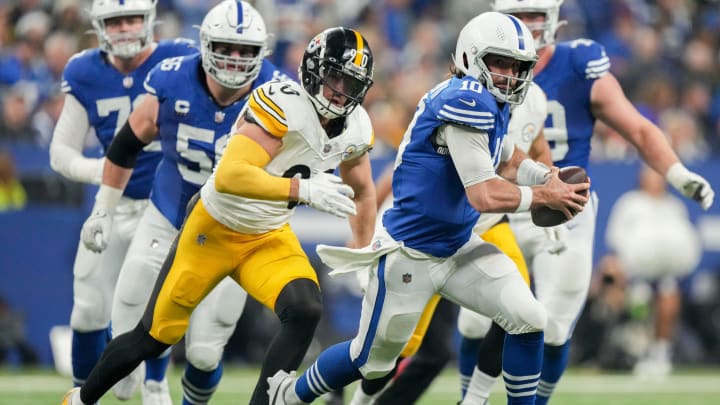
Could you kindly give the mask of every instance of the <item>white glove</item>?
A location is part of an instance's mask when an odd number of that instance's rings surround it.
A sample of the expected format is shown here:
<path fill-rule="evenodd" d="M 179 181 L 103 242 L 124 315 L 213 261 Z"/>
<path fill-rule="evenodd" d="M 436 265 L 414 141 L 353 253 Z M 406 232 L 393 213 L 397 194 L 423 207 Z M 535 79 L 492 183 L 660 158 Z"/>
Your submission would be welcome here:
<path fill-rule="evenodd" d="M 546 227 L 542 228 L 545 233 L 546 237 L 546 241 L 544 243 L 544 247 L 547 252 L 551 254 L 559 254 L 566 250 L 567 246 L 566 244 L 568 228 L 564 225 L 559 225 L 554 227 Z"/>
<path fill-rule="evenodd" d="M 81 233 L 82 240 L 86 248 L 94 252 L 99 253 L 103 251 L 108 245 L 110 233 L 112 228 L 113 216 L 105 211 L 101 210 L 93 210 L 92 214 L 87 219 L 83 225 Z"/>
<path fill-rule="evenodd" d="M 123 190 L 103 185 L 102 184 L 96 196 L 96 201 L 91 214 L 83 225 L 81 232 L 81 239 L 87 249 L 100 254 L 108 245 L 111 232 L 114 212 L 117 204 L 122 196 Z"/>
<path fill-rule="evenodd" d="M 683 195 L 698 202 L 704 210 L 708 210 L 713 203 L 714 197 L 714 192 L 708 181 L 701 176 L 688 170 L 682 163 L 675 163 L 669 169 L 665 177 L 670 184 Z"/>
<path fill-rule="evenodd" d="M 353 200 L 354 192 L 351 187 L 343 183 L 341 178 L 332 174 L 322 172 L 314 175 L 307 179 L 299 179 L 298 200 L 318 210 L 332 214 L 341 218 L 345 218 L 350 215 L 356 215 L 356 207 Z"/>

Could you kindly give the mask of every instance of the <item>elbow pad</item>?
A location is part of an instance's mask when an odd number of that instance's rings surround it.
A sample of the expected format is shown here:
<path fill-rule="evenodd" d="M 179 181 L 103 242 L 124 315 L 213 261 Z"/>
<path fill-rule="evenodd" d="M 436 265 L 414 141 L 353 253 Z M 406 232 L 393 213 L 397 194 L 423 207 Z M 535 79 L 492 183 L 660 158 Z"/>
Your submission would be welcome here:
<path fill-rule="evenodd" d="M 137 138 L 128 121 L 117 134 L 113 140 L 106 154 L 107 159 L 121 167 L 128 169 L 134 168 L 137 160 L 137 156 L 143 148 L 147 145 Z"/>

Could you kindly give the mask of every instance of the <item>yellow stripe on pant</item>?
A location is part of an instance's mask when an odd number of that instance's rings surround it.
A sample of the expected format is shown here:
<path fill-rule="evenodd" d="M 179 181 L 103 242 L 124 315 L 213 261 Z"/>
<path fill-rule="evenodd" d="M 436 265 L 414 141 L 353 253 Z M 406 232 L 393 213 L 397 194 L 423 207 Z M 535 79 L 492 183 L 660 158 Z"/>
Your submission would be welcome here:
<path fill-rule="evenodd" d="M 317 276 L 294 233 L 287 224 L 276 230 L 260 234 L 242 234 L 228 228 L 211 217 L 200 200 L 189 214 L 177 241 L 177 246 L 168 258 L 172 263 L 157 297 L 153 303 L 150 335 L 159 341 L 168 344 L 176 344 L 186 331 L 191 313 L 206 295 L 226 276 L 230 276 L 254 298 L 272 310 L 281 291 L 291 281 L 301 278 L 311 279 L 318 285 Z"/>
<path fill-rule="evenodd" d="M 530 286 L 529 272 L 524 258 L 509 224 L 507 221 L 503 221 L 490 228 L 480 236 L 483 240 L 494 245 L 513 260 L 526 283 Z M 409 357 L 415 354 L 420 346 L 429 326 L 432 317 L 440 299 L 440 295 L 434 295 L 427 304 L 412 336 L 403 350 L 401 354 L 402 357 Z"/>

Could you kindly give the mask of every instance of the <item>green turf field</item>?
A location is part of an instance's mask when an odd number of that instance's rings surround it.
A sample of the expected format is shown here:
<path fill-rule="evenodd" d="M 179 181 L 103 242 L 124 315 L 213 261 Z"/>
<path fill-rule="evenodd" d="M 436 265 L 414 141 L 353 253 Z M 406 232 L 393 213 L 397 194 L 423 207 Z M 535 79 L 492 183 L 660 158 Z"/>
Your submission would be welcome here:
<path fill-rule="evenodd" d="M 551 403 L 555 405 L 691 405 L 720 405 L 720 369 L 681 370 L 665 381 L 638 381 L 629 375 L 615 374 L 602 374 L 586 370 L 571 370 L 561 382 Z M 63 394 L 68 387 L 69 378 L 59 376 L 52 371 L 33 371 L 0 369 L 0 405 L 32 405 L 59 404 Z M 227 367 L 224 377 L 212 403 L 218 405 L 247 403 L 258 372 L 254 369 Z M 430 388 L 419 404 L 424 405 L 455 404 L 458 399 L 458 382 L 456 372 L 449 368 Z M 181 404 L 180 369 L 173 369 L 170 379 L 173 399 L 176 405 Z M 139 394 L 134 400 L 123 402 L 117 400 L 109 393 L 102 401 L 102 405 L 140 405 Z M 495 392 L 491 398 L 492 404 L 505 404 L 502 384 L 496 384 Z M 318 399 L 317 404 L 324 403 Z"/>

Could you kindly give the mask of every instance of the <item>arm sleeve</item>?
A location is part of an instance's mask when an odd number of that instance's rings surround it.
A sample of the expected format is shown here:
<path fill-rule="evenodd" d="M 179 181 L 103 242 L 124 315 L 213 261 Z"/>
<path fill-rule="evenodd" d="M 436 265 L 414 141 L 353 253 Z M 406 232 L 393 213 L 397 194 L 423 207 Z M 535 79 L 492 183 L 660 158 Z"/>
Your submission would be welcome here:
<path fill-rule="evenodd" d="M 104 160 L 103 158 L 88 158 L 82 155 L 84 143 L 89 127 L 89 121 L 86 110 L 72 94 L 66 94 L 63 109 L 56 125 L 50 147 L 50 154 L 51 166 L 55 171 L 72 180 L 85 183 L 97 184 L 101 183 Z"/>
<path fill-rule="evenodd" d="M 451 125 L 445 125 L 439 129 L 447 142 L 449 153 L 451 157 L 462 182 L 466 188 L 475 184 L 483 182 L 491 179 L 497 177 L 490 153 L 487 133 L 475 131 L 469 129 L 469 128 Z"/>
<path fill-rule="evenodd" d="M 215 188 L 218 192 L 236 195 L 248 198 L 271 200 L 290 200 L 291 178 L 273 176 L 263 169 L 270 162 L 271 158 L 262 146 L 247 136 L 233 135 L 230 139 L 215 172 Z"/>

